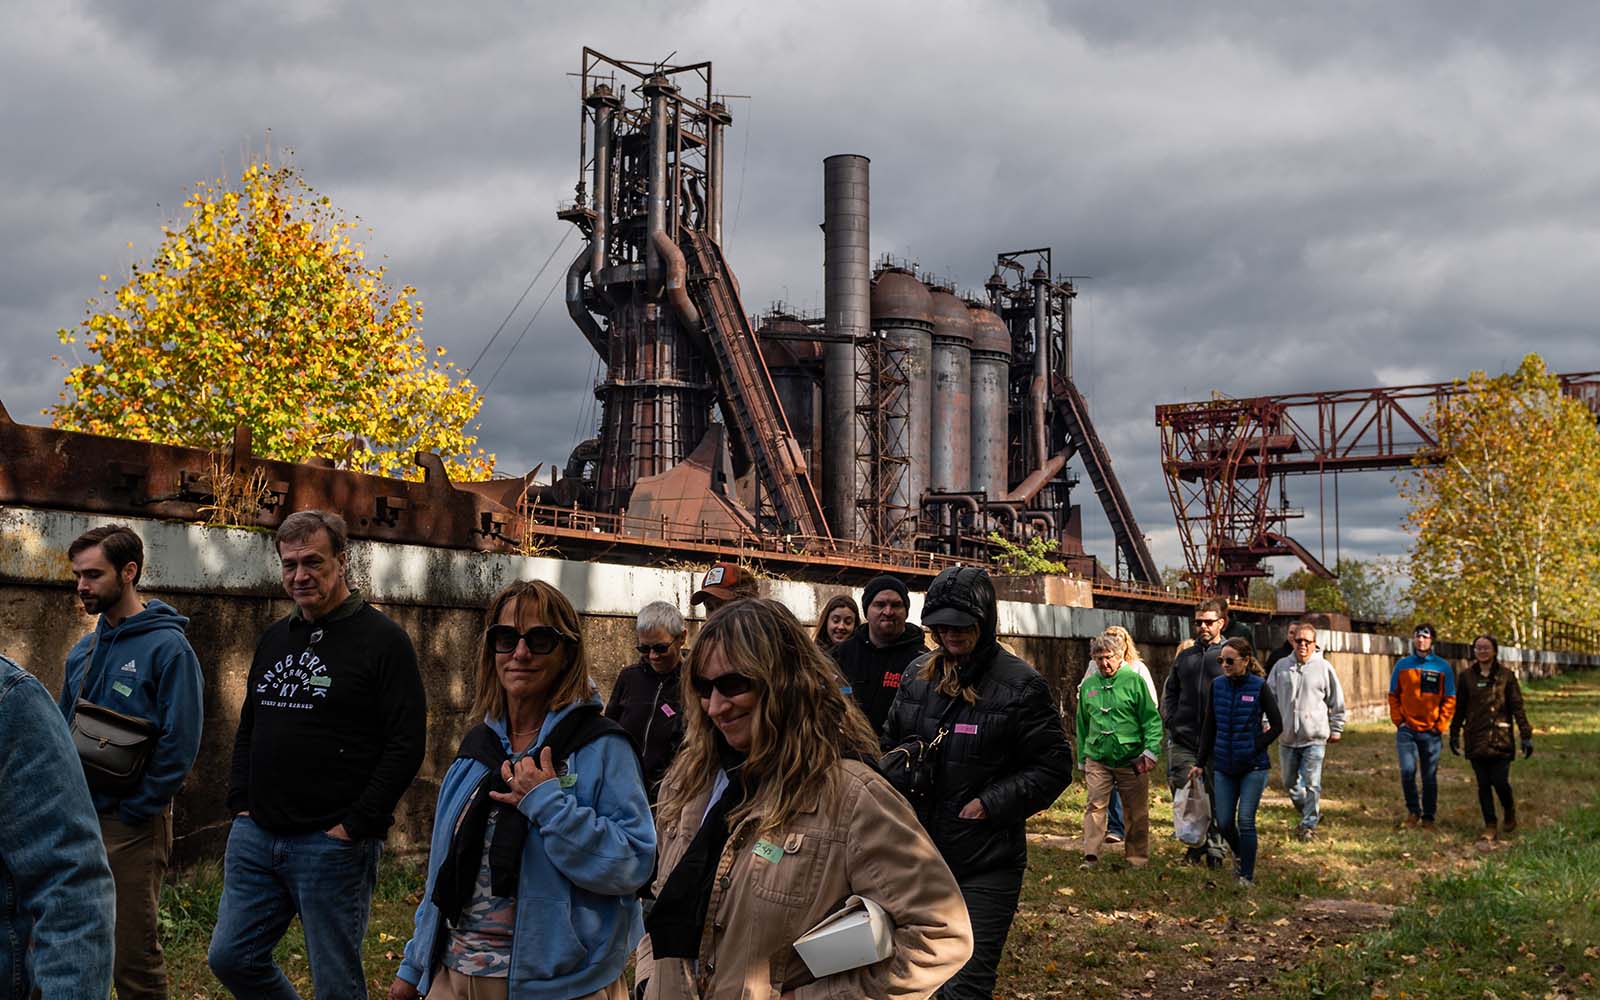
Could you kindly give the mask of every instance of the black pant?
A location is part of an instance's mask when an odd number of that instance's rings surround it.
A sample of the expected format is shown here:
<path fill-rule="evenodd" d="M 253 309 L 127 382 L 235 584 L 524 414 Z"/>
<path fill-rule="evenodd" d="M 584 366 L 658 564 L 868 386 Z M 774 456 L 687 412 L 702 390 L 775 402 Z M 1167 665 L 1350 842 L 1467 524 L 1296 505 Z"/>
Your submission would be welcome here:
<path fill-rule="evenodd" d="M 958 880 L 968 911 L 974 938 L 973 954 L 964 967 L 938 991 L 938 1000 L 992 1000 L 998 967 L 1009 930 L 1018 906 L 1023 878 L 1023 870 L 1003 870 L 971 876 Z"/>
<path fill-rule="evenodd" d="M 1477 781 L 1478 798 L 1486 827 L 1495 825 L 1496 819 L 1494 798 L 1498 796 L 1504 816 L 1507 821 L 1515 821 L 1515 809 L 1512 790 L 1509 780 L 1510 758 L 1470 759 Z"/>

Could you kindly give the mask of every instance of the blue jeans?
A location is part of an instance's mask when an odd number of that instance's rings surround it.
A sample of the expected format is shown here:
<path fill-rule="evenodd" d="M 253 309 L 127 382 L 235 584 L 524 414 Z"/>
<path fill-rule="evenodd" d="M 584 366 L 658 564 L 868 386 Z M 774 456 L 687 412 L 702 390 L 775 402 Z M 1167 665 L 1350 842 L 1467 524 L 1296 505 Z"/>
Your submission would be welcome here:
<path fill-rule="evenodd" d="M 1316 827 L 1320 819 L 1320 789 L 1326 746 L 1320 742 L 1305 746 L 1295 747 L 1280 745 L 1279 752 L 1282 782 L 1292 802 L 1301 813 L 1300 827 L 1309 830 Z"/>
<path fill-rule="evenodd" d="M 226 848 L 223 893 L 208 956 L 210 968 L 222 984 L 236 996 L 256 1000 L 298 1000 L 298 995 L 271 955 L 296 914 L 301 920 L 317 1000 L 367 1000 L 368 994 L 361 954 L 382 843 L 375 839 L 342 842 L 322 832 L 279 836 L 262 829 L 245 815 L 234 819 Z"/>
<path fill-rule="evenodd" d="M 1400 770 L 1400 781 L 1408 813 L 1427 821 L 1434 820 L 1437 800 L 1437 769 L 1441 751 L 1441 736 L 1437 731 L 1419 732 L 1402 725 L 1396 731 L 1396 744 Z M 1419 803 L 1416 781 L 1419 769 L 1421 773 L 1421 799 Z"/>
<path fill-rule="evenodd" d="M 1108 809 L 1107 832 L 1121 838 L 1125 836 L 1123 812 L 1118 790 L 1113 786 L 1109 802 Z"/>
<path fill-rule="evenodd" d="M 1238 859 L 1238 874 L 1244 879 L 1253 879 L 1258 844 L 1255 822 L 1258 805 L 1269 776 L 1269 770 L 1255 770 L 1239 775 L 1229 775 L 1219 771 L 1212 773 L 1214 794 L 1213 813 L 1222 835 Z"/>

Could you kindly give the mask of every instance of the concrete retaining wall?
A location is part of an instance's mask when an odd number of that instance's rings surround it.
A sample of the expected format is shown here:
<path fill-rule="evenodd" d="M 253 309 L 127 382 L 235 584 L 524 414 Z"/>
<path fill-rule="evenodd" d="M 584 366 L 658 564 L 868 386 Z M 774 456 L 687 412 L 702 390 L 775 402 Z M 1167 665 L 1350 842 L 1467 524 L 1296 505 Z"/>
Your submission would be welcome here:
<path fill-rule="evenodd" d="M 416 645 L 428 698 L 429 749 L 421 773 L 398 811 L 395 841 L 401 847 L 426 842 L 437 786 L 465 729 L 484 606 L 497 589 L 517 579 L 544 579 L 561 589 L 579 610 L 597 684 L 607 692 L 618 671 L 635 660 L 633 616 L 642 604 L 664 599 L 690 614 L 691 638 L 700 618 L 688 603 L 704 568 L 664 569 L 487 554 L 359 541 L 351 547 L 351 582 L 410 633 Z M 255 530 L 207 528 L 185 523 L 123 519 L 143 537 L 148 558 L 141 589 L 190 617 L 189 637 L 207 673 L 206 722 L 200 759 L 175 807 L 179 857 L 191 858 L 216 849 L 226 829 L 225 792 L 233 738 L 255 642 L 268 624 L 289 613 L 270 534 Z M 53 690 L 59 690 L 66 651 L 94 625 L 74 598 L 65 549 L 73 538 L 106 519 L 74 513 L 0 507 L 0 651 L 32 670 Z M 1074 711 L 1076 686 L 1088 663 L 1087 640 L 1113 624 L 1134 634 L 1159 686 L 1189 625 L 1181 616 L 1004 601 L 999 607 L 1002 642 L 1038 668 L 1057 692 L 1063 713 Z M 1325 632 L 1320 640 L 1340 674 L 1354 712 L 1367 717 L 1382 714 L 1393 659 L 1405 651 L 1401 639 Z M 784 602 L 802 621 L 813 622 L 829 598 L 851 588 L 763 579 L 762 594 Z M 1598 658 L 1506 649 L 1502 659 L 1540 676 L 1574 665 L 1594 666 Z M 913 593 L 911 619 L 919 619 L 923 595 Z M 1465 657 L 1465 647 L 1446 647 L 1445 656 Z M 1281 627 L 1268 647 L 1282 640 Z"/>

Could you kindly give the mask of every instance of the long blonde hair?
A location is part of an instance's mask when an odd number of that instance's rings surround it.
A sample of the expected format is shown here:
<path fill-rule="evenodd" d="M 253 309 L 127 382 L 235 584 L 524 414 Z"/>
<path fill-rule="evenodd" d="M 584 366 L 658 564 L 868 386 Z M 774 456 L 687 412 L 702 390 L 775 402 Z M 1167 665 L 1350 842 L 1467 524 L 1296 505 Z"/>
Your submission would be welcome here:
<path fill-rule="evenodd" d="M 838 670 L 786 607 L 771 600 L 755 598 L 734 601 L 717 610 L 700 630 L 681 681 L 685 738 L 662 784 L 659 815 L 664 826 L 675 826 L 684 808 L 710 787 L 720 766 L 716 729 L 691 685 L 713 653 L 719 653 L 731 670 L 751 680 L 759 702 L 752 716 L 752 742 L 741 775 L 754 794 L 728 815 L 730 829 L 750 815 L 760 816 L 758 833 L 775 831 L 798 815 L 816 808 L 837 764 L 847 758 L 877 760 L 879 743 L 865 716 L 842 687 Z"/>
<path fill-rule="evenodd" d="M 552 711 L 587 697 L 594 686 L 590 676 L 578 615 L 569 600 L 553 586 L 542 581 L 519 581 L 506 586 L 490 601 L 486 610 L 483 633 L 480 637 L 480 658 L 476 676 L 471 718 L 505 718 L 507 713 L 507 697 L 496 670 L 496 655 L 487 642 L 488 629 L 497 623 L 502 612 L 508 604 L 514 602 L 519 631 L 525 622 L 536 619 L 559 632 L 565 641 L 566 657 L 561 675 L 551 692 L 548 709 Z"/>

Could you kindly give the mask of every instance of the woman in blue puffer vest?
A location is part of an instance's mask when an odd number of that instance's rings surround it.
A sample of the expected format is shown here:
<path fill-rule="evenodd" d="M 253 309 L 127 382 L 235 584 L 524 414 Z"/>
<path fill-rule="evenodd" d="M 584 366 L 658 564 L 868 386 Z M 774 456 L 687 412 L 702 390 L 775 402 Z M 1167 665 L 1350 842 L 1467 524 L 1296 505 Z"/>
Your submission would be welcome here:
<path fill-rule="evenodd" d="M 1257 846 L 1255 815 L 1271 770 L 1267 749 L 1283 730 L 1280 712 L 1265 681 L 1264 672 L 1248 639 L 1231 638 L 1223 646 L 1217 658 L 1223 674 L 1214 679 L 1206 708 L 1195 774 L 1211 766 L 1214 820 L 1236 857 L 1236 873 L 1242 885 L 1253 883 Z"/>

